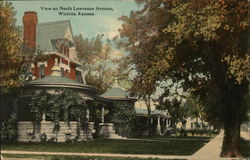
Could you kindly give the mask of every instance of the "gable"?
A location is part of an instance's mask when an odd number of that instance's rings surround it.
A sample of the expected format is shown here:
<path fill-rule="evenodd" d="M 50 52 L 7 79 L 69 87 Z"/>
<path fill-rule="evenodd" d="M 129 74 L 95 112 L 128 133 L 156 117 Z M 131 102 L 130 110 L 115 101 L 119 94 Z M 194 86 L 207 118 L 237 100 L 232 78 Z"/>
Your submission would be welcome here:
<path fill-rule="evenodd" d="M 62 39 L 64 38 L 67 31 L 70 27 L 70 23 L 69 20 L 65 20 L 63 21 L 59 21 L 43 23 L 37 25 L 36 42 L 36 48 L 43 51 L 43 52 L 47 52 L 56 51 L 54 47 L 52 45 L 51 40 Z M 72 40 L 72 35 L 71 38 Z"/>
<path fill-rule="evenodd" d="M 65 34 L 64 37 L 64 38 L 68 39 L 73 42 L 73 38 L 72 33 L 70 27 L 67 28 L 69 29 L 67 29 Z"/>

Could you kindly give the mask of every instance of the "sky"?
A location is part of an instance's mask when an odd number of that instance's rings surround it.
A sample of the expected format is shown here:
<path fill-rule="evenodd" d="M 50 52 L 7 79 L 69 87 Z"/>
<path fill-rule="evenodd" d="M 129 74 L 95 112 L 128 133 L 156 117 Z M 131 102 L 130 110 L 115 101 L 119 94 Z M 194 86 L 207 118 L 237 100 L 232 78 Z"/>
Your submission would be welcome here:
<path fill-rule="evenodd" d="M 16 12 L 17 25 L 22 26 L 22 18 L 25 11 L 33 11 L 37 12 L 38 18 L 38 23 L 62 20 L 70 20 L 72 26 L 73 34 L 76 35 L 81 34 L 85 37 L 91 38 L 103 33 L 105 38 L 111 38 L 118 34 L 117 29 L 121 26 L 122 22 L 117 19 L 123 15 L 128 15 L 133 10 L 137 10 L 139 9 L 136 3 L 132 0 L 91 0 L 93 1 L 87 0 L 65 0 L 63 1 L 11 1 Z M 81 15 L 73 16 L 67 16 L 59 15 L 58 11 L 59 12 L 63 11 L 60 7 L 72 9 L 64 12 L 72 12 L 79 13 L 72 8 L 92 8 L 96 9 L 96 7 L 107 8 L 111 8 L 114 10 L 108 10 L 102 11 L 98 10 L 90 11 L 81 11 L 84 12 L 92 12 L 96 15 L 92 16 L 79 16 Z M 51 8 L 52 10 L 46 10 L 41 8 Z M 52 8 L 58 8 L 57 11 Z"/>

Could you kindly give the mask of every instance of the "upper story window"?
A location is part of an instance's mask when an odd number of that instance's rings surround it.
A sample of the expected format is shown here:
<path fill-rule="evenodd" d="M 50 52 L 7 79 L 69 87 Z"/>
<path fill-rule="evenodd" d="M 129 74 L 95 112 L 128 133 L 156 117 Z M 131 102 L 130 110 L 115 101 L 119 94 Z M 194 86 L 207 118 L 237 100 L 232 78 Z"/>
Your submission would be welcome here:
<path fill-rule="evenodd" d="M 66 69 L 64 76 L 67 77 L 69 77 L 69 71 Z"/>
<path fill-rule="evenodd" d="M 63 78 L 64 74 L 64 68 L 61 67 L 61 75 Z"/>
<path fill-rule="evenodd" d="M 43 78 L 45 75 L 45 64 L 40 64 L 39 69 L 39 78 Z"/>
<path fill-rule="evenodd" d="M 76 80 L 81 83 L 83 83 L 82 74 L 80 71 L 76 71 Z"/>

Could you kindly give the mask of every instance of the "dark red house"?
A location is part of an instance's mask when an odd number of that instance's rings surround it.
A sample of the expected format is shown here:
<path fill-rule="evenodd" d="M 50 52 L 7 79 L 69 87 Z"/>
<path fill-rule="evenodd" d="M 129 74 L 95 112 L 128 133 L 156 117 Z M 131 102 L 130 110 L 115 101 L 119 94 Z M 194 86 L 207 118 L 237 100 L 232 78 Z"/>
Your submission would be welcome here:
<path fill-rule="evenodd" d="M 73 35 L 71 25 L 69 20 L 56 21 L 43 23 L 38 23 L 37 13 L 33 11 L 29 11 L 24 13 L 23 20 L 23 39 L 27 47 L 35 52 L 36 55 L 40 54 L 44 55 L 48 55 L 46 60 L 36 62 L 32 64 L 32 71 L 33 79 L 37 79 L 42 78 L 45 76 L 51 75 L 52 72 L 51 69 L 54 65 L 56 57 L 58 60 L 59 66 L 61 69 L 61 75 L 68 78 L 72 80 L 76 80 L 82 83 L 83 81 L 82 72 L 79 67 L 81 64 L 78 60 L 76 54 L 76 49 L 74 43 Z"/>

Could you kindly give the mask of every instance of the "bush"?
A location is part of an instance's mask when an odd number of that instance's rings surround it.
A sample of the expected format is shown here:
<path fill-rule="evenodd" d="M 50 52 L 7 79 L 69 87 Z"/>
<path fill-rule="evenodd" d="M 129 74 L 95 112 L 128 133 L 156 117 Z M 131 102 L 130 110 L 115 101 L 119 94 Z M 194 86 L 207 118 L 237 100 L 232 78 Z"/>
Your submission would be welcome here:
<path fill-rule="evenodd" d="M 192 136 L 197 135 L 204 135 L 204 134 L 212 136 L 210 135 L 215 134 L 216 134 L 216 131 L 212 130 L 207 130 L 193 129 L 189 129 L 191 130 L 186 130 L 186 132 L 191 134 Z"/>
<path fill-rule="evenodd" d="M 133 127 L 133 122 L 135 121 L 136 115 L 135 110 L 134 110 L 132 102 L 126 101 L 115 101 L 115 102 L 112 109 L 111 113 L 112 113 L 111 117 L 111 121 L 114 125 L 115 130 L 118 134 L 126 137 L 131 136 L 132 132 L 131 131 Z"/>
<path fill-rule="evenodd" d="M 15 141 L 17 137 L 17 117 L 16 113 L 12 113 L 9 119 L 6 121 L 1 122 L 1 139 L 2 143 L 4 141 Z"/>

